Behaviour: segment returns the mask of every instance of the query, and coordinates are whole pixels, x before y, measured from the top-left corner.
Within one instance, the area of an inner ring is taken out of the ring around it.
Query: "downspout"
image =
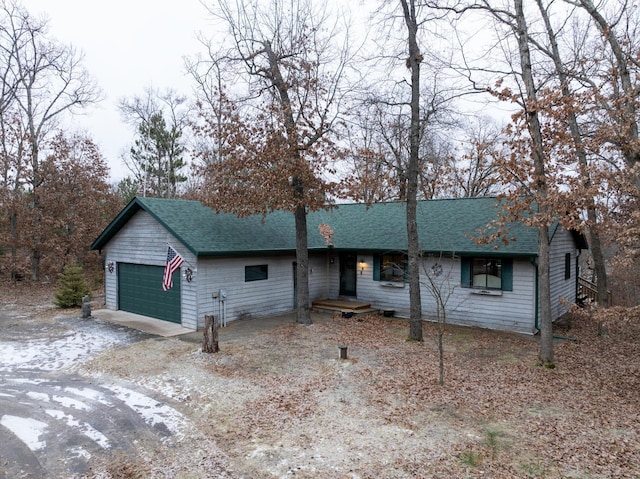
[[[579,284],[578,285],[579,269],[579,262],[581,254],[582,249],[578,249],[578,252],[576,256],[575,273],[575,294],[574,298],[576,303],[578,302]]]
[[[106,306],[107,291],[107,287],[106,260],[106,254],[104,254],[102,250],[101,248],[98,252],[100,259],[101,257],[101,261],[103,280],[103,286],[104,302],[103,306],[107,307]]]
[[[533,334],[537,334],[539,331],[539,288],[538,271],[538,267],[536,257],[532,256],[530,260],[535,269],[535,302],[534,325],[535,330]]]

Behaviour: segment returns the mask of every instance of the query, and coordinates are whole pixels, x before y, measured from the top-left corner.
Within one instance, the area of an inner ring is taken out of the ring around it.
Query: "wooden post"
[[[218,339],[219,319],[217,316],[211,315],[205,315],[205,324],[202,349],[202,352],[207,353],[215,353],[219,351]]]
[[[87,319],[91,317],[91,310],[90,299],[88,295],[85,295],[82,299],[82,317],[83,319]]]
[[[347,346],[340,346],[338,347],[339,351],[339,359],[347,359]]]

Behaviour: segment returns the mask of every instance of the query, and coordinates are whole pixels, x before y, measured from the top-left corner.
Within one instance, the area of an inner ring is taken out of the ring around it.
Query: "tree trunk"
[[[299,324],[308,325],[312,324],[309,308],[309,295],[308,266],[309,262],[308,257],[307,220],[306,208],[303,206],[298,206],[295,211],[296,239],[296,257],[297,265],[296,269],[297,283],[297,321]]]
[[[308,260],[307,215],[305,196],[305,186],[302,179],[294,174],[292,179],[293,195],[295,202],[296,255],[297,266],[296,270],[297,290],[297,323],[307,325],[312,324],[309,307]],[[300,137],[296,128],[289,91],[289,86],[283,77],[280,68],[279,59],[272,49],[270,42],[266,41],[263,43],[269,62],[270,69],[269,78],[273,85],[277,89],[285,127],[287,133],[288,153],[291,168],[294,172],[299,171],[304,171],[304,160],[301,156],[300,147]]]
[[[33,211],[33,222],[31,226],[33,227],[32,238],[33,246],[31,250],[31,281],[39,281],[40,279],[41,248],[42,238],[40,233],[41,215],[39,201],[34,201],[32,205]],[[36,199],[38,195],[34,189],[34,199]]]
[[[410,137],[410,152],[407,169],[407,187],[406,210],[408,253],[409,296],[410,300],[410,326],[409,339],[415,341],[423,341],[421,306],[420,277],[419,265],[421,257],[417,225],[417,201],[419,158],[420,128],[420,65],[422,58],[417,41],[417,20],[414,0],[401,0],[405,21],[408,31],[408,38],[409,56],[407,64],[411,71],[411,114]]]
[[[589,246],[594,263],[596,279],[598,301],[598,305],[605,308],[610,307],[609,300],[608,282],[606,268],[606,261],[603,252],[600,237],[598,233],[596,213],[594,208],[588,208],[587,213],[590,225],[586,231]]]
[[[219,327],[219,318],[213,315],[205,315],[205,326],[203,336],[202,353],[215,353],[219,351],[218,333]]]
[[[598,296],[598,304],[605,308],[609,306],[608,285],[605,260],[600,239],[599,230],[594,198],[590,195],[586,200],[588,225],[587,234],[589,245],[594,263],[597,280]],[[551,53],[559,80],[562,94],[567,101],[571,103],[572,95],[569,86],[569,79],[561,57],[555,34],[548,13],[541,0],[536,0],[544,22],[551,47]],[[581,174],[585,188],[588,192],[591,185],[591,178],[589,172],[588,158],[583,143],[583,135],[574,108],[567,108],[567,121],[581,169]]]
[[[445,324],[439,324],[438,339],[438,344],[439,366],[439,385],[444,385],[444,347],[443,342],[444,330]]]
[[[11,240],[11,245],[10,249],[11,253],[11,279],[15,282],[18,278],[19,273],[17,269],[18,245],[19,240],[18,233],[18,215],[15,207],[12,207],[9,213],[9,217]]]
[[[550,271],[550,258],[549,229],[547,224],[538,228],[538,265],[537,270],[539,290],[538,292],[539,304],[540,349],[539,352],[539,360],[541,364],[546,367],[553,368],[555,364],[553,342],[553,324],[551,310]]]
[[[537,106],[537,93],[532,68],[528,36],[528,29],[523,8],[523,0],[514,0],[517,27],[516,33],[522,70],[522,76],[526,91],[525,109],[527,126],[531,138],[532,154],[534,170],[534,183],[533,187],[538,205],[538,215],[543,223],[538,229],[538,281],[540,341],[539,359],[542,364],[553,368],[554,361],[549,266],[550,262],[550,255],[547,196],[548,192],[545,164],[544,146]]]

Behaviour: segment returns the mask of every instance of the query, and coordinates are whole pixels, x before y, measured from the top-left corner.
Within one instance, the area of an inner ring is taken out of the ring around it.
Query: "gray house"
[[[91,249],[100,251],[105,261],[106,308],[123,310],[178,323],[195,330],[204,326],[204,314],[218,314],[224,323],[241,318],[268,316],[294,310],[296,300],[294,219],[292,213],[276,211],[263,218],[259,215],[241,218],[231,214],[218,213],[196,201],[134,198],[119,214],[94,242]],[[423,201],[419,203],[419,235],[423,253],[421,272],[423,315],[431,318],[436,308],[427,278],[432,278],[440,290],[447,292],[448,321],[457,324],[527,333],[537,332],[537,230],[518,223],[509,224],[509,244],[477,244],[478,232],[498,216],[499,202],[495,197]],[[397,316],[409,316],[409,293],[405,269],[406,248],[405,203],[377,203],[369,207],[362,204],[343,204],[326,211],[312,212],[308,215],[310,301],[315,302],[329,298],[365,302],[377,309],[393,309]],[[582,236],[556,225],[550,231],[552,312],[556,319],[576,300],[578,257],[586,245]],[[174,248],[185,260],[173,277],[173,288],[163,292],[162,281],[168,246]],[[333,232],[330,245],[320,233],[318,225],[328,225]]]

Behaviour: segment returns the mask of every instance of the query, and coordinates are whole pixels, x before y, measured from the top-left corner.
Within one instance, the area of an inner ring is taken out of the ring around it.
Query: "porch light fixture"
[[[358,267],[359,265],[361,272],[360,270],[361,275],[362,275],[365,268],[366,268],[367,264],[365,261],[361,260],[360,260],[358,264]]]

